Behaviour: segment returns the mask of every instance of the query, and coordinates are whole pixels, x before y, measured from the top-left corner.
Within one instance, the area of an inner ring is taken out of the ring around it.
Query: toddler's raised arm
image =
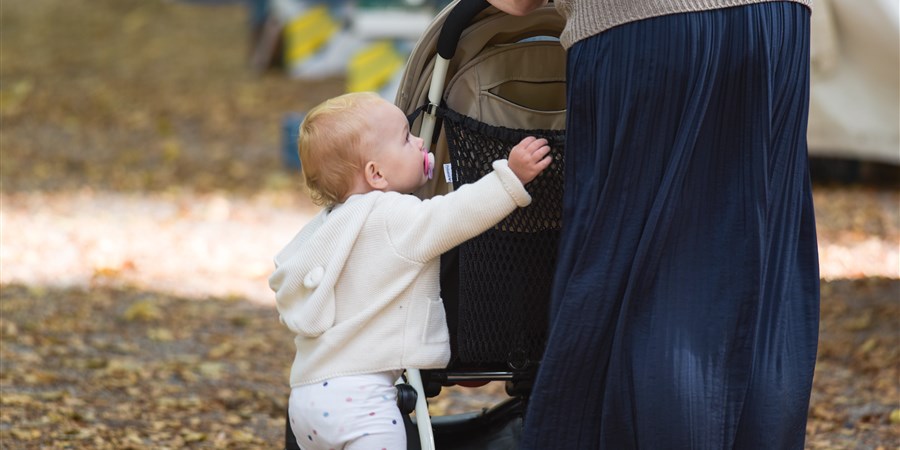
[[[550,164],[549,147],[546,140],[529,137],[524,139],[510,151],[509,160],[496,160],[492,166],[494,170],[475,182],[467,184],[444,196],[437,196],[423,201],[411,196],[395,196],[390,215],[385,218],[391,243],[398,252],[411,260],[427,261],[476,236],[496,225],[517,208],[529,205],[532,199],[523,186],[533,179]]]

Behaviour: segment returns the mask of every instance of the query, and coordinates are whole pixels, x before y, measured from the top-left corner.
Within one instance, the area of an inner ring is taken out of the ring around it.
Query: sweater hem
[[[411,367],[389,367],[387,368],[352,370],[337,372],[306,379],[293,380],[289,383],[291,388],[313,384],[325,381],[333,378],[345,376],[361,375],[394,371],[404,371]],[[446,367],[446,365],[436,365],[432,366],[418,367],[418,369],[442,369]]]
[[[812,10],[812,0],[702,0],[693,2],[666,2],[662,5],[648,7],[639,2],[634,2],[625,7],[607,9],[601,13],[595,8],[589,11],[579,11],[573,10],[569,15],[566,26],[560,38],[560,44],[567,50],[580,41],[615,27],[642,20],[669,15],[752,5],[762,3],[781,1],[801,4]],[[558,6],[560,13],[565,16],[564,10]],[[570,2],[566,2],[568,7]]]

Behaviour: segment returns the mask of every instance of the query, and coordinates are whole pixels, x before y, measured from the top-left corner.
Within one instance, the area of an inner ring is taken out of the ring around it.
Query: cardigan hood
[[[374,195],[363,195],[331,210],[326,209],[317,214],[311,222],[299,232],[285,248],[275,256],[276,269],[269,279],[269,286],[275,293],[281,322],[296,334],[306,337],[317,337],[335,324],[335,283],[342,271],[355,241],[378,197]]]

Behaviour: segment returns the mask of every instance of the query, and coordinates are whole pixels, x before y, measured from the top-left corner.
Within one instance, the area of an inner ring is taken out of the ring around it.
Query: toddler
[[[422,139],[410,134],[408,120],[400,109],[372,93],[352,93],[333,98],[311,110],[300,127],[299,150],[305,181],[312,199],[323,208],[275,258],[276,269],[269,279],[281,320],[295,335],[296,352],[290,375],[291,391],[288,412],[292,430],[301,449],[406,449],[406,436],[394,386],[404,368],[432,369],[445,367],[450,357],[450,342],[439,285],[439,255],[491,228],[517,208],[527,206],[532,199],[524,187],[550,164],[548,141],[528,136],[511,149],[508,160],[495,161],[491,173],[444,196],[423,200],[409,194],[422,186],[431,175],[434,162]]]

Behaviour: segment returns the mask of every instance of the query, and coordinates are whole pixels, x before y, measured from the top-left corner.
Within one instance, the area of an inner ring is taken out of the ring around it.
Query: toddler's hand
[[[530,136],[525,138],[510,151],[508,162],[509,167],[524,185],[531,181],[552,162],[552,158],[549,156],[550,148],[546,139],[540,139]]]

